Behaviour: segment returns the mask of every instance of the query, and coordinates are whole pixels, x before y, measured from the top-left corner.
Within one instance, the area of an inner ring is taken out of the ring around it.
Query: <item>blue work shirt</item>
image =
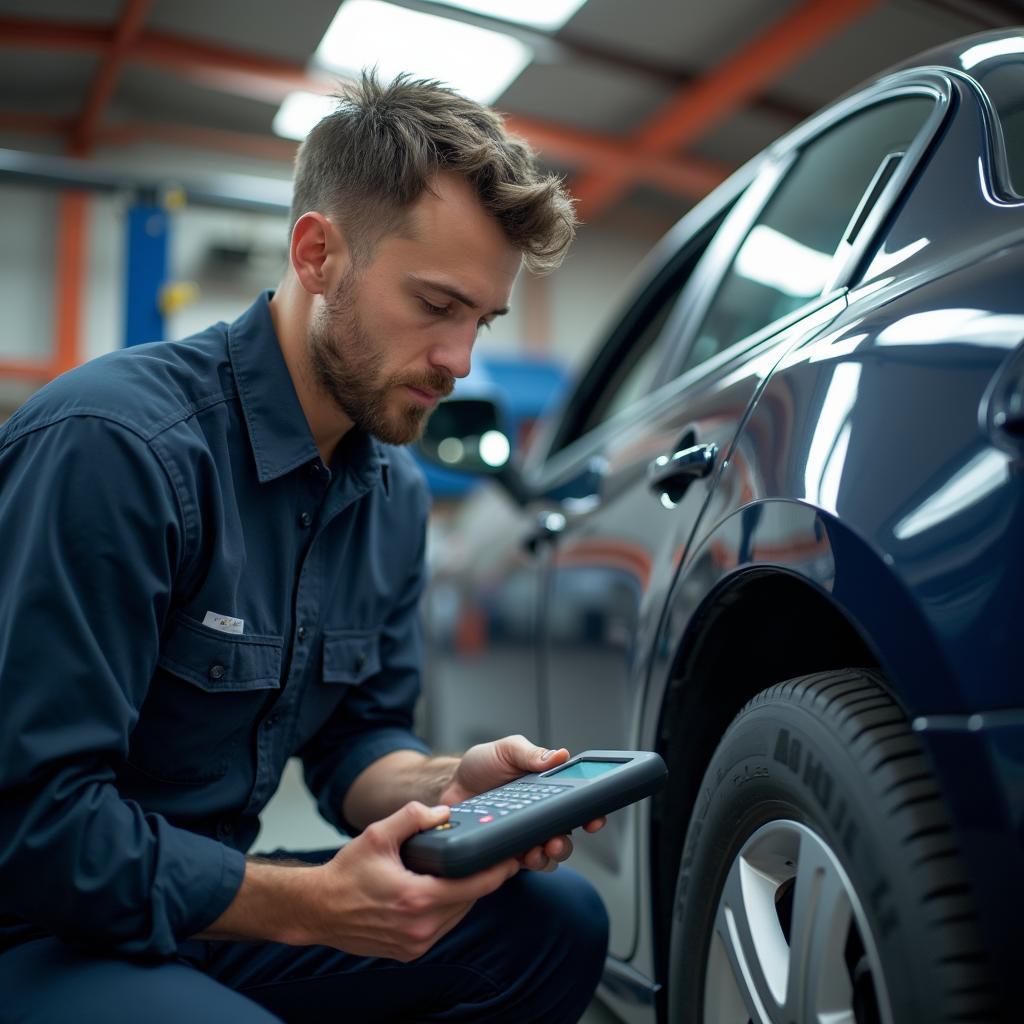
[[[417,607],[423,581],[427,493],[411,456],[351,429],[327,468],[320,458],[279,348],[266,293],[240,318],[180,342],[160,342],[107,355],[60,377],[31,398],[0,430],[0,947],[48,933],[127,954],[166,955],[225,911],[241,883],[246,850],[289,756],[297,753],[323,817],[343,829],[342,800],[358,773],[394,749],[428,750],[410,731],[421,662]]]

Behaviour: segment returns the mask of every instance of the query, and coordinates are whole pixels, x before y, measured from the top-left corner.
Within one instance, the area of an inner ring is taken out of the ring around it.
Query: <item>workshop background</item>
[[[275,285],[286,262],[290,170],[298,139],[326,108],[334,83],[374,64],[385,78],[401,70],[440,79],[506,113],[510,127],[534,143],[547,167],[566,177],[584,223],[565,266],[547,277],[521,276],[511,309],[478,343],[478,360],[528,424],[569,383],[628,289],[631,271],[656,240],[695,202],[775,138],[865,78],[930,46],[977,31],[1024,22],[1024,4],[1010,0],[456,0],[293,0],[286,4],[225,0],[0,0],[0,421],[45,381],[87,359],[126,344],[182,336],[218,319],[232,320],[260,289]],[[332,843],[338,837],[316,814],[292,771],[268,811],[257,848]],[[466,485],[434,476],[439,516],[458,500]]]

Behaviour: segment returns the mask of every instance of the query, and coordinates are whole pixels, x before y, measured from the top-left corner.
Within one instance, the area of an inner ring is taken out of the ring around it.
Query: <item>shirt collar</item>
[[[269,309],[272,291],[264,291],[251,307],[228,327],[228,349],[260,482],[265,483],[281,476],[299,466],[319,459],[319,454],[282,353]],[[383,477],[386,485],[387,461],[376,439],[366,437],[363,442],[350,445],[355,471],[369,484]]]

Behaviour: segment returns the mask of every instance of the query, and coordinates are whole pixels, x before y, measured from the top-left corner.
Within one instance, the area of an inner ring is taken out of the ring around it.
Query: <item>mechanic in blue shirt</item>
[[[297,160],[289,267],[280,285],[239,318],[183,341],[155,343],[103,357],[50,383],[0,430],[0,1021],[161,1022],[373,1020],[575,1021],[589,1001],[603,966],[608,921],[598,896],[573,873],[545,874],[572,851],[566,836],[461,881],[415,875],[402,867],[397,848],[408,836],[445,820],[448,804],[568,757],[514,736],[473,748],[461,758],[433,757],[410,730],[421,661],[415,612],[423,583],[427,500],[421,476],[401,446],[415,439],[433,407],[467,371],[478,328],[504,312],[518,269],[555,266],[574,234],[572,204],[495,115],[435,84],[401,79],[384,86],[368,75],[309,136]],[[340,849],[286,863],[244,857],[290,755],[299,755],[323,817],[357,836]]]

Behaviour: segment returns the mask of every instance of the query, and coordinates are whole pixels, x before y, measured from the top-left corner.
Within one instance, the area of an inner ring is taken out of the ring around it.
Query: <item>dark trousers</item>
[[[583,878],[564,867],[550,874],[522,871],[492,895],[479,901],[464,920],[422,957],[411,963],[349,955],[327,947],[293,947],[272,943],[187,941],[173,960],[145,963],[87,953],[51,938],[29,942],[0,955],[0,1024],[135,1024],[270,1024],[277,1021],[358,1024],[377,1021],[574,1022],[582,1015],[600,978],[607,944],[607,915],[599,896]]]

